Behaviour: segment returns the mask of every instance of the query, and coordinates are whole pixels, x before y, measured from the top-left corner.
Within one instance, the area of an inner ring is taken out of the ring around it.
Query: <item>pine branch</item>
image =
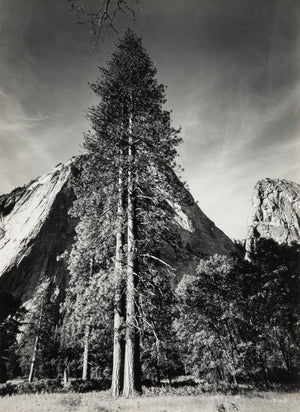
[[[148,257],[154,260],[158,261],[164,265],[172,271],[174,272],[175,270],[173,267],[166,262],[161,259],[158,258],[152,255],[148,254],[143,254],[139,256],[143,256]]]
[[[129,5],[129,0],[98,0],[98,6],[95,10],[87,6],[88,0],[68,0],[71,7],[70,12],[75,14],[76,24],[87,24],[91,26],[92,42],[95,49],[98,47],[99,41],[104,39],[105,34],[111,31],[118,33],[116,25],[118,13],[122,13],[122,15],[130,15],[134,23],[136,20],[136,13],[133,7]],[[134,1],[138,4],[138,0]]]

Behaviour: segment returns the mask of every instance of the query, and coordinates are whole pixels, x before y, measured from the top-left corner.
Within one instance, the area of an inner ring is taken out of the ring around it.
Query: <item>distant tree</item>
[[[112,289],[110,273],[99,270],[95,273],[94,266],[91,261],[85,271],[83,266],[83,272],[78,271],[78,264],[82,265],[86,256],[83,250],[78,248],[79,245],[77,241],[77,248],[73,250],[70,259],[70,267],[71,277],[66,294],[66,298],[62,308],[63,319],[63,326],[61,331],[62,337],[62,349],[65,356],[64,362],[66,367],[72,358],[76,358],[76,351],[80,350],[82,357],[82,379],[86,380],[90,378],[91,366],[91,358],[97,355],[95,349],[100,339],[102,348],[102,354],[106,353],[107,360],[104,366],[107,367],[111,354],[110,342],[112,334],[112,329],[111,325],[112,317]]]
[[[19,375],[20,371],[18,363],[17,350],[17,336],[20,331],[20,327],[23,321],[25,310],[18,299],[6,292],[1,292],[0,297],[0,305],[3,306],[1,312],[0,335],[0,383],[4,383],[9,378],[11,379]]]
[[[27,374],[29,382],[33,381],[34,377],[44,378],[52,378],[56,377],[58,364],[60,346],[59,339],[59,325],[60,319],[58,297],[58,290],[54,284],[47,278],[39,287],[36,293],[30,308],[26,314],[20,340],[18,352],[20,357],[20,365],[24,374]]]
[[[21,301],[13,295],[10,293],[5,291],[1,291],[0,294],[0,322],[3,322],[7,317],[13,313],[15,313],[17,310],[21,305]]]
[[[142,311],[141,318],[144,325],[141,338],[143,374],[145,378],[155,381],[157,385],[160,385],[162,379],[167,378],[171,379],[183,372],[183,365],[180,358],[180,352],[179,343],[174,326],[174,321],[178,317],[177,302],[175,294],[175,281],[173,273],[165,268],[163,270],[158,266],[159,273],[156,273],[154,268],[151,278],[149,275],[147,280],[148,286],[144,288],[141,298],[142,303],[139,309]]]
[[[242,240],[238,239],[234,239],[233,242],[240,257],[244,257],[245,255],[246,250],[245,249],[245,239]]]

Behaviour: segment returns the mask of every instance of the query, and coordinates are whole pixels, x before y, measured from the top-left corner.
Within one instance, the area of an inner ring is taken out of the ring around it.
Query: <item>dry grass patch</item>
[[[252,393],[251,396],[234,395],[213,395],[207,394],[196,396],[180,396],[172,395],[150,396],[143,396],[133,399],[114,399],[110,397],[109,392],[93,392],[82,394],[68,393],[46,394],[16,395],[9,397],[0,398],[0,412],[137,412],[244,412],[281,412],[285,411],[292,412],[300,412],[300,393],[278,393],[274,392]]]

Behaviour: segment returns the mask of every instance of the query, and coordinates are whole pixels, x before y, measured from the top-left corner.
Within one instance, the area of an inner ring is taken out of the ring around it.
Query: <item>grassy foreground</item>
[[[112,399],[108,392],[93,392],[82,394],[66,393],[18,395],[6,396],[0,399],[0,412],[7,412],[103,412],[129,412],[133,411],[146,412],[270,412],[300,412],[300,393],[258,392],[252,393],[248,395],[215,395],[205,394],[197,396],[181,396],[171,395],[149,396],[143,396],[133,399]]]

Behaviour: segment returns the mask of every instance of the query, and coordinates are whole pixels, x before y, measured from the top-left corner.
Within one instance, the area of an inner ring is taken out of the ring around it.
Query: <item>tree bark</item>
[[[124,375],[124,381],[123,396],[130,397],[141,391],[140,378],[140,360],[139,335],[137,326],[136,309],[137,298],[136,293],[137,282],[136,263],[136,224],[135,201],[135,170],[134,172],[135,157],[134,146],[131,132],[129,134],[129,142],[128,157],[129,163],[127,175],[127,267],[126,290],[126,337]],[[131,131],[131,118],[129,121],[129,130]]]
[[[123,217],[124,219],[124,173],[122,164],[119,169],[118,192],[117,228],[116,239],[115,266],[114,270],[116,282],[116,288],[114,300],[114,330],[113,353],[113,361],[112,384],[111,391],[112,389],[112,396],[116,397],[122,395],[124,374],[124,358],[125,344],[123,332],[122,330],[125,323],[125,304],[124,281],[123,270],[124,248]],[[122,157],[122,152],[120,154]]]
[[[42,318],[44,306],[44,302],[42,301],[38,323],[37,333],[34,346],[32,358],[30,367],[30,371],[28,381],[30,383],[34,382],[33,381],[34,374],[36,363],[37,352],[40,335],[41,325]]]
[[[86,325],[85,332],[84,345],[83,364],[82,379],[85,380],[89,380],[90,378],[90,373],[88,360],[89,352],[89,342],[90,330],[90,326],[88,325]]]
[[[30,371],[29,375],[28,382],[31,383],[33,382],[34,370],[35,370],[36,358],[37,351],[39,338],[39,332],[36,337],[35,342],[32,359],[31,362]]]
[[[68,366],[65,366],[63,374],[63,379],[64,385],[67,385],[69,381],[69,375]]]

